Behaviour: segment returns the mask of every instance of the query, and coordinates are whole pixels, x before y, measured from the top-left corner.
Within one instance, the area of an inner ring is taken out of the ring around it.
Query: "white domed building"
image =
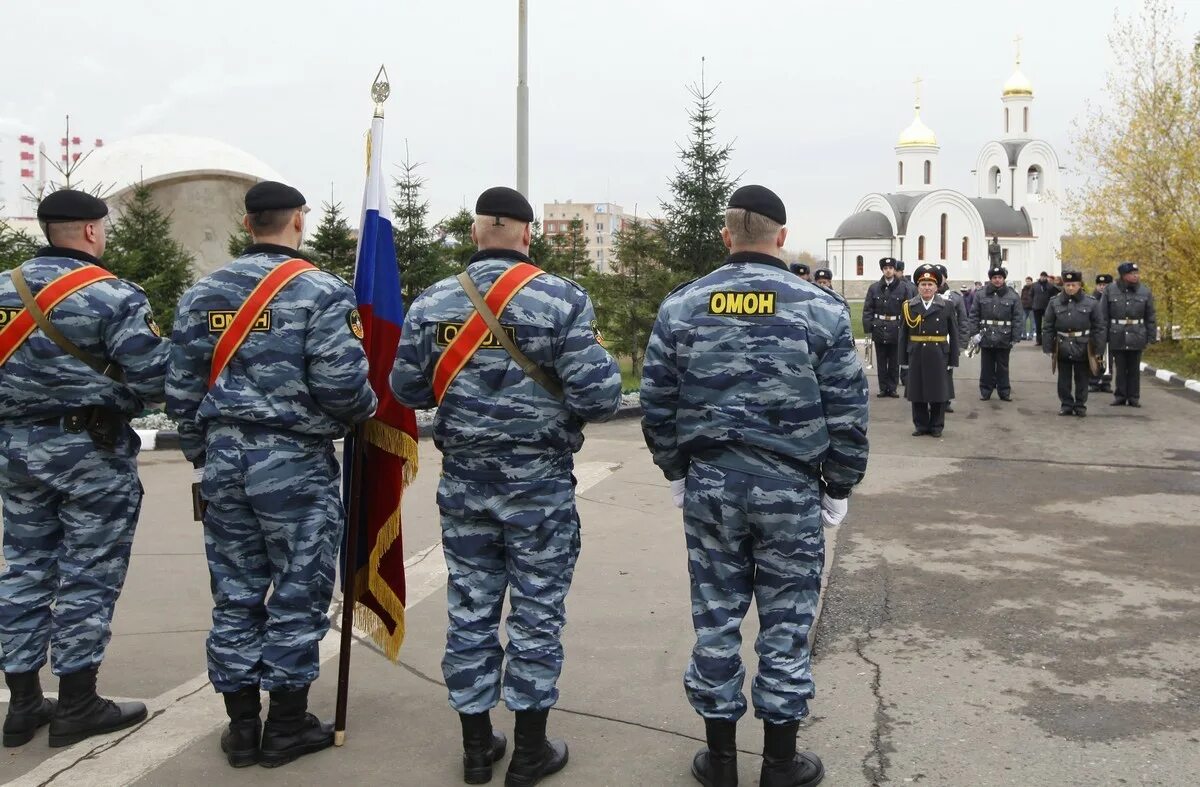
[[[912,123],[900,134],[896,144],[895,190],[865,195],[826,243],[826,257],[835,276],[835,285],[844,280],[847,297],[862,297],[870,283],[880,277],[878,259],[889,256],[904,260],[907,274],[924,261],[946,265],[952,285],[985,280],[988,266],[988,242],[996,236],[1011,283],[1044,271],[1059,273],[1062,227],[1061,210],[1056,198],[1060,193],[1060,168],[1057,154],[1049,144],[1032,136],[1033,87],[1021,71],[1019,56],[1016,69],[1002,89],[1002,136],[983,145],[974,169],[975,197],[940,186],[939,144],[935,133],[921,120],[919,96]]]
[[[94,150],[72,174],[72,180],[90,190],[99,188],[115,219],[139,182],[149,187],[157,206],[171,216],[173,237],[196,258],[195,268],[198,275],[207,274],[228,262],[227,246],[229,234],[236,229],[244,213],[244,194],[250,186],[263,180],[283,180],[277,172],[254,156],[216,139],[176,135],[143,135],[129,138]]]

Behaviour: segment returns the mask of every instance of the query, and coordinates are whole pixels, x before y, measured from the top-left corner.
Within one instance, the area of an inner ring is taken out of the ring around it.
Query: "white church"
[[[1002,88],[1002,137],[984,144],[973,170],[976,196],[972,197],[940,186],[939,147],[936,136],[920,119],[920,98],[918,93],[913,122],[900,135],[896,145],[895,190],[866,195],[826,242],[826,257],[835,276],[835,288],[842,280],[848,297],[862,297],[870,282],[879,278],[878,259],[889,256],[904,260],[907,274],[923,261],[946,265],[952,284],[985,280],[988,266],[988,243],[996,236],[1011,283],[1043,271],[1058,274],[1062,227],[1060,207],[1060,166],[1056,152],[1046,141],[1033,137],[1033,87],[1021,71],[1019,54],[1014,72]]]

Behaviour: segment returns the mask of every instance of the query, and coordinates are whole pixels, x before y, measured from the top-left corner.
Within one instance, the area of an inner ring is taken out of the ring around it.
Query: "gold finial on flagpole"
[[[379,118],[384,118],[384,110],[383,105],[390,94],[390,86],[385,66],[382,64],[371,87],[371,96],[375,103],[374,113],[374,117]]]

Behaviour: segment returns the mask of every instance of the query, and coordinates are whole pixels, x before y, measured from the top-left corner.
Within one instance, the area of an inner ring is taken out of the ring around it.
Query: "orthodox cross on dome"
[[[921,105],[921,90],[923,79],[918,76],[913,82],[915,90],[915,102],[914,107],[917,112],[919,112]]]
[[[1015,63],[1018,68],[1021,62],[1021,47],[1023,40],[1022,35],[1018,34],[1013,40],[1015,47]]]

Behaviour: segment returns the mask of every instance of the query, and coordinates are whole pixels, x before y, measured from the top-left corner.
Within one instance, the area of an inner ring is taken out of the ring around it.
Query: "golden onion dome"
[[[1003,87],[1003,96],[1025,95],[1029,96],[1033,96],[1033,88],[1031,83],[1021,70],[1020,71],[1019,62],[1017,67],[1005,83]]]
[[[935,133],[923,123],[918,109],[912,122],[900,135],[897,142],[897,147],[937,146],[937,139]]]

